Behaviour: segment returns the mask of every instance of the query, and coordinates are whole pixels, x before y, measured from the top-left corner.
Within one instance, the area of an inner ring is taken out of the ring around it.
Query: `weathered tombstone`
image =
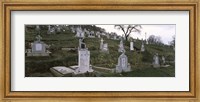
[[[74,27],[71,27],[72,34],[73,33],[77,32],[76,31]]]
[[[43,42],[40,40],[43,38],[39,35],[36,37],[37,41],[33,41],[35,42],[31,44],[31,51],[29,51],[27,52],[27,56],[49,56],[49,52],[50,54],[51,52],[45,49],[49,46],[47,45]]]
[[[144,43],[142,42],[141,48],[141,52],[144,52],[145,50]]]
[[[108,40],[109,38],[110,40],[110,34],[108,33],[106,35]]]
[[[60,33],[61,31],[61,30],[60,26],[57,26],[56,33]]]
[[[119,46],[118,52],[122,52],[125,51],[123,43],[123,39],[121,39]]]
[[[38,35],[39,33],[40,35],[40,26],[38,25],[36,25],[36,29],[35,29]]]
[[[126,55],[125,56],[124,52],[119,56],[118,61],[118,65],[116,65],[116,73],[127,72],[131,71],[131,67],[129,63],[128,64],[128,59]]]
[[[90,32],[86,29],[84,29],[84,32],[87,36],[87,38],[90,34]]]
[[[85,45],[84,40],[85,39],[81,38],[79,40],[79,49],[87,49],[86,44]]]
[[[97,38],[101,38],[101,34],[102,33],[98,32],[95,34],[99,37]]]
[[[83,38],[84,38],[84,33],[81,28],[82,27],[78,27],[76,30],[76,37]]]
[[[100,46],[100,50],[102,50],[103,46],[103,41],[104,41],[102,37],[101,39]]]
[[[149,44],[147,39],[146,42],[147,46]]]
[[[106,42],[105,45],[104,43],[101,51],[104,52],[109,52],[108,48],[108,44]]]
[[[156,53],[153,58],[154,63],[153,61],[153,67],[155,68],[159,68],[160,66],[158,53]]]
[[[51,28],[51,27],[49,24],[48,29],[49,32]]]
[[[130,51],[134,51],[134,42],[132,40],[130,43]]]
[[[95,38],[95,34],[94,31],[91,31],[88,36],[90,38]]]
[[[38,25],[36,25],[36,29],[37,31],[40,30],[40,26]]]
[[[115,41],[117,39],[117,35],[114,35],[113,38]]]
[[[90,65],[90,51],[88,51],[88,49],[86,47],[85,43],[81,42],[81,46],[79,50],[78,51],[78,68],[76,70],[76,74],[86,73],[89,72],[93,72],[92,67]]]
[[[146,38],[147,33],[145,31],[145,41],[147,45],[148,43],[147,36]]]
[[[165,58],[163,55],[161,59],[162,59],[162,64],[165,65],[165,61],[166,63]]]
[[[55,34],[55,29],[53,27],[52,29],[50,25],[49,24],[47,34]]]

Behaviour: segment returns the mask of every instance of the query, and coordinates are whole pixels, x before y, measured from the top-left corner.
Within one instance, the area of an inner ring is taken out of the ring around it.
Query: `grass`
[[[41,35],[43,37],[42,41],[52,46],[47,50],[49,50],[53,53],[48,57],[25,57],[25,62],[26,76],[31,76],[31,74],[36,73],[44,73],[49,72],[49,68],[56,66],[68,66],[77,65],[78,63],[78,52],[76,51],[71,51],[61,50],[61,48],[66,47],[70,47],[77,48],[78,46],[78,38],[74,37],[76,35],[69,31],[59,34],[47,35],[44,30]],[[129,50],[129,42],[125,42],[125,48],[127,57],[133,71],[131,72],[119,74],[111,74],[113,73],[101,75],[104,76],[108,76],[106,77],[115,76],[136,77],[169,77],[174,76],[175,70],[174,65],[168,68],[160,68],[158,69],[152,68],[151,64],[153,61],[153,56],[156,51],[159,55],[163,55],[166,56],[166,60],[172,61],[174,58],[174,53],[173,49],[168,47],[169,46],[146,45],[145,46],[146,51],[141,53],[139,53],[135,51],[133,52]],[[98,38],[86,38],[85,41],[86,45],[91,53],[90,60],[91,65],[102,67],[111,68],[115,68],[118,62],[118,57],[122,54],[118,52],[118,46],[120,41],[116,40],[108,39],[105,36],[104,41],[104,43],[108,43],[109,53],[101,53],[99,50],[100,43],[100,39]],[[29,48],[28,43],[35,41],[35,33],[29,33],[26,33],[25,38],[25,44],[26,49]],[[140,48],[141,44],[141,43],[140,39],[134,43],[137,48]]]

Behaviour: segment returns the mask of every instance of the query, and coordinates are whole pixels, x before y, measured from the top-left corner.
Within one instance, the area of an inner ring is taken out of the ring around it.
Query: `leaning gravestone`
[[[160,66],[158,53],[156,53],[153,58],[154,63],[153,61],[153,67],[155,68],[159,68]]]
[[[34,41],[31,45],[31,51],[29,51],[27,52],[27,56],[49,56],[49,52],[50,54],[51,52],[45,49],[48,47],[45,43],[40,40],[43,38],[39,35],[36,37],[37,41]]]
[[[118,65],[116,65],[116,73],[127,72],[131,71],[131,67],[129,63],[128,64],[128,59],[126,55],[125,56],[124,52],[119,56],[118,61]]]

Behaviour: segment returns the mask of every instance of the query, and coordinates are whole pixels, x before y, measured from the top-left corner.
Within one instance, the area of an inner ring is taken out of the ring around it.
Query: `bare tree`
[[[140,33],[141,31],[142,26],[140,25],[115,25],[114,27],[120,30],[122,30],[123,34],[124,32],[125,40],[128,40],[128,38],[132,32],[136,32]]]

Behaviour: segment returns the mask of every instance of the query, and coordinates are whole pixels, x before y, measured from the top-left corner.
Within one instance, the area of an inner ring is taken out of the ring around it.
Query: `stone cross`
[[[104,41],[102,37],[101,39],[100,46],[100,51],[103,47],[103,43]]]
[[[37,41],[39,41],[40,42],[42,38],[39,34],[38,36],[36,36]]]

